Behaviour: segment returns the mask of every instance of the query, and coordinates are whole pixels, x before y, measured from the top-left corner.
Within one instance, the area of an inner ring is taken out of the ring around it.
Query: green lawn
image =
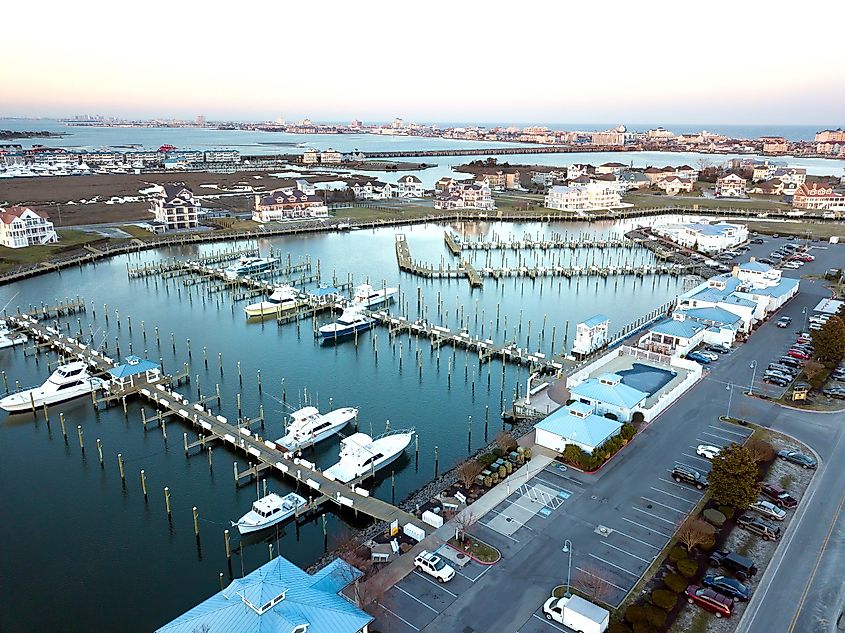
[[[33,246],[15,249],[0,246],[0,272],[4,272],[22,265],[34,264],[46,261],[63,253],[77,249],[86,244],[91,244],[104,240],[102,236],[75,230],[57,230],[60,240],[57,244]]]

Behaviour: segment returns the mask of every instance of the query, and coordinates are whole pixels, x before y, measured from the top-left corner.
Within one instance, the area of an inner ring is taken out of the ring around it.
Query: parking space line
[[[541,472],[548,473],[573,483],[574,484],[583,487],[585,484],[561,472],[554,470],[549,470],[548,468],[544,468]]]
[[[661,521],[669,524],[675,527],[675,522],[661,517],[655,514],[651,513],[639,508],[632,506],[632,509],[657,519]]]
[[[697,467],[687,463],[680,461],[675,462],[680,465],[684,466],[693,470],[695,470],[699,467]],[[671,470],[667,472],[672,472]]]
[[[729,443],[733,443],[736,441],[729,438],[705,431],[700,432],[704,435],[709,435],[707,436],[715,437]]]
[[[415,570],[413,572],[414,574],[452,596],[452,597],[457,598],[457,594],[454,593],[444,587],[445,583],[441,583],[435,582]]]
[[[641,498],[644,500],[671,510],[678,513],[683,514],[687,514],[690,510],[681,510],[665,504],[661,503],[649,498],[642,496]]]
[[[684,490],[689,491],[695,490],[688,486],[680,484],[671,480],[660,477],[657,479],[661,481],[667,483]]]
[[[603,577],[597,575],[589,571],[582,568],[576,566],[576,569],[581,572],[598,579],[615,588],[627,593],[628,589],[619,586],[615,584]]]
[[[708,427],[714,429],[731,434],[739,436],[744,438],[748,437],[749,433],[743,433],[727,429],[728,428],[722,428],[730,423],[722,423],[722,426],[708,425]]]
[[[682,453],[683,456],[703,462],[707,465],[711,462],[705,458],[696,455],[692,455],[687,453]]]
[[[595,555],[590,552],[589,556],[604,563],[622,571],[638,579],[641,574],[630,571],[620,566],[610,562]]]
[[[654,560],[645,559],[623,549],[613,545],[605,541],[604,545],[638,560],[644,563],[650,564]]]
[[[490,510],[490,512],[499,516],[502,516],[514,523],[519,524],[520,528],[524,527],[529,530],[534,531],[531,527],[527,526],[526,524],[503,512],[499,512],[495,510]],[[510,505],[515,505],[514,503]]]
[[[538,475],[536,475],[532,478],[541,481],[545,484],[552,488],[561,492],[565,492],[572,496],[573,492],[556,484],[555,484],[544,479]]]
[[[637,538],[630,535],[617,529],[613,529],[613,533],[621,535],[627,538],[642,544],[646,546],[659,551],[661,547],[656,546]]]
[[[514,542],[519,543],[519,540],[498,530],[487,523],[479,521],[478,524],[488,528],[489,529]]]
[[[625,517],[622,517],[623,520],[647,530],[661,535],[668,539],[671,538],[671,534],[666,534],[655,528],[644,525],[632,520]]]
[[[656,488],[652,486],[651,489],[662,494],[669,496],[682,501],[688,503],[695,505],[696,501],[687,499],[678,495],[673,494]]]
[[[535,613],[531,615],[540,620],[546,624],[564,633],[568,633],[568,629],[565,629],[555,624],[546,618],[540,616]]]
[[[433,607],[432,607],[409,592],[401,587],[400,585],[393,585],[393,588],[397,589],[411,598],[426,608],[439,615],[441,613]]]
[[[524,510],[534,513],[535,516],[539,514],[539,507],[538,509],[533,508],[524,506],[520,504],[515,501],[511,502],[511,506],[515,506]],[[543,503],[540,508],[547,507],[547,503]],[[548,518],[543,516],[542,518]],[[521,525],[525,525],[524,523]]]
[[[380,603],[376,599],[375,603],[382,609],[386,612],[392,615],[396,618],[416,631],[420,632],[420,629],[399,615]]]

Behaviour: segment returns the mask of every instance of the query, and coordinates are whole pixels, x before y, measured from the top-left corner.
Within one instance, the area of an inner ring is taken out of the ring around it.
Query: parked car
[[[750,505],[749,509],[757,512],[768,519],[783,520],[787,513],[781,508],[769,501],[763,500],[758,500]]]
[[[687,354],[686,358],[697,362],[700,364],[710,364],[711,360],[697,352],[691,352]]]
[[[756,566],[751,559],[729,550],[719,550],[714,552],[710,555],[709,560],[712,565],[721,567],[729,571],[738,579],[742,581],[754,576],[758,571]]]
[[[793,367],[778,363],[772,363],[768,365],[767,370],[777,371],[792,377],[798,376],[799,370]]]
[[[812,457],[799,451],[792,451],[782,450],[777,453],[778,457],[799,465],[806,469],[817,469],[817,461]]]
[[[794,348],[790,348],[787,353],[789,356],[803,360],[809,360],[811,355],[802,350]]]
[[[845,388],[838,386],[831,386],[825,388],[822,392],[825,396],[836,399],[845,399]]]
[[[777,386],[781,387],[785,387],[789,384],[789,380],[776,376],[768,375],[763,378],[763,382]]]
[[[696,451],[697,455],[702,456],[709,460],[711,460],[720,454],[721,449],[718,447],[710,445],[698,445]]]
[[[700,355],[708,359],[712,362],[712,361],[716,361],[719,359],[719,355],[711,351],[703,350],[699,350],[695,352],[695,353]]]
[[[733,601],[732,599],[709,588],[696,585],[689,585],[685,591],[688,603],[697,605],[705,610],[713,613],[717,618],[730,617],[732,613]]]
[[[711,344],[705,348],[709,351],[714,352],[721,354],[727,354],[731,351],[729,347],[719,344]]]
[[[795,368],[796,369],[800,369],[803,365],[801,360],[788,356],[781,356],[777,361],[778,363]]]
[[[774,263],[775,262],[771,259],[767,258],[761,258],[756,261],[769,265],[773,265]]]
[[[735,600],[744,602],[749,600],[751,593],[748,587],[736,579],[721,575],[709,574],[702,579],[702,584],[715,590]]]
[[[679,483],[684,482],[694,486],[699,490],[703,490],[708,484],[706,476],[699,472],[682,464],[675,464],[672,471],[672,476],[675,481]]]
[[[810,345],[812,344],[812,340],[809,336],[805,337],[803,336],[799,336],[796,341],[797,344],[804,345]]]
[[[433,577],[438,581],[442,583],[450,581],[455,575],[455,570],[449,565],[439,556],[434,553],[426,551],[422,551],[414,560],[414,566],[421,571]]]
[[[781,328],[785,328],[789,326],[791,324],[792,320],[789,316],[785,316],[778,319],[777,323],[777,327]]]
[[[780,527],[775,526],[755,516],[748,514],[744,514],[739,517],[736,522],[738,526],[760,536],[765,540],[778,540],[780,537]]]
[[[760,490],[761,494],[768,498],[779,507],[789,509],[794,508],[798,505],[798,501],[787,492],[783,488],[776,484],[770,483],[763,483]]]

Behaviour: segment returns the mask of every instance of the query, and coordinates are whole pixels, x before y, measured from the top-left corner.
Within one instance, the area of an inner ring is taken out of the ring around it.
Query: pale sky
[[[236,119],[390,120],[395,116],[417,121],[745,123],[810,124],[845,123],[845,55],[835,31],[845,22],[845,1],[805,0],[801,3],[724,1],[685,3],[660,1],[538,2],[533,0],[472,2],[290,1],[193,2],[152,0],[136,3],[95,0],[14,1],[3,5],[3,60],[0,64],[0,116],[61,116],[86,113],[142,118],[207,116],[209,120]]]

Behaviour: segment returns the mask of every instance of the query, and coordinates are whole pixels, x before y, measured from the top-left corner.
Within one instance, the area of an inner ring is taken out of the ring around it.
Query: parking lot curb
[[[479,559],[469,552],[458,548],[447,542],[445,545],[454,550],[467,556],[472,560],[477,563],[488,567],[496,564],[501,561],[502,557],[501,551],[499,554],[499,560],[491,562],[486,562]],[[492,546],[473,535],[472,539],[473,538],[487,546],[492,548]]]

